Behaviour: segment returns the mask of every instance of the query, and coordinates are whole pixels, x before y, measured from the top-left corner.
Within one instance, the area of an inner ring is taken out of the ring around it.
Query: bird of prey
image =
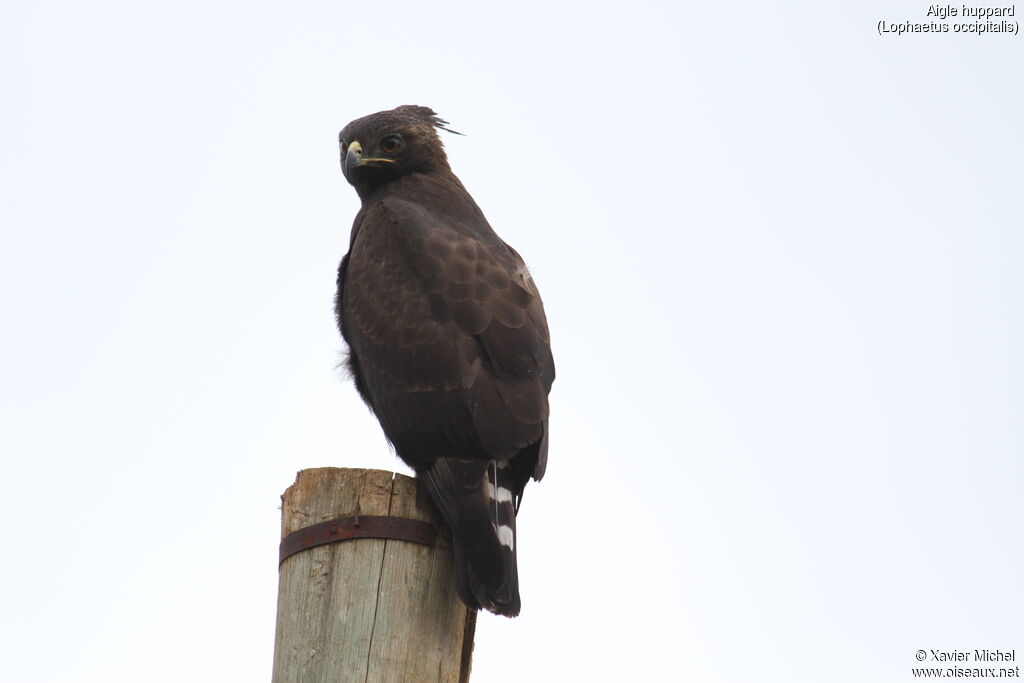
[[[494,232],[478,206],[451,169],[438,132],[448,124],[427,107],[406,105],[360,118],[347,125],[339,135],[341,163],[345,177],[362,201],[352,227],[349,248],[338,270],[336,312],[340,331],[349,348],[347,365],[359,394],[372,410],[399,457],[415,470],[418,482],[436,505],[453,534],[458,596],[470,607],[512,617],[521,611],[517,569],[516,515],[528,479],[540,480],[545,472],[548,449],[549,393],[555,374],[547,323],[539,292],[521,256]]]

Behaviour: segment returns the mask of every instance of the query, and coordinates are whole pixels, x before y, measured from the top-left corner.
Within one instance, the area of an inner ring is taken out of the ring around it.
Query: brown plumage
[[[542,478],[547,460],[549,393],[555,374],[541,297],[519,254],[495,234],[477,205],[450,168],[437,129],[446,125],[429,108],[409,105],[357,119],[344,128],[339,136],[343,171],[363,202],[351,232],[350,247],[339,268],[336,308],[340,330],[349,347],[348,366],[360,394],[373,411],[398,455],[412,467],[452,531],[455,544],[458,594],[467,605],[509,616],[518,615],[520,606],[516,561],[515,517],[527,480]]]

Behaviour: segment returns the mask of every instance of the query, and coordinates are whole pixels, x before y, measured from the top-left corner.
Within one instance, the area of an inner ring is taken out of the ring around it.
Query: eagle
[[[544,477],[548,452],[549,394],[555,375],[547,322],[539,291],[521,256],[497,235],[474,200],[451,169],[438,130],[454,131],[429,107],[406,105],[353,120],[339,134],[342,171],[362,201],[351,231],[349,249],[339,266],[335,310],[341,334],[348,347],[346,364],[360,396],[373,412],[397,455],[415,471],[419,487],[428,494],[453,534],[456,593],[467,606],[514,618],[519,612],[516,518],[527,481]]]

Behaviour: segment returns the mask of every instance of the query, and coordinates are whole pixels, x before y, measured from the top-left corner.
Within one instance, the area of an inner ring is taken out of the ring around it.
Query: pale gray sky
[[[927,2],[884,3],[353,3],[22,3],[5,8],[0,25],[0,230],[0,308],[3,318],[0,514],[5,551],[0,565],[2,677],[17,682],[267,681],[272,659],[279,496],[301,468],[330,465],[404,470],[337,366],[342,346],[331,315],[335,276],[359,202],[338,168],[336,134],[352,118],[405,103],[431,106],[467,137],[446,136],[452,164],[500,234],[526,257],[545,298],[559,373],[553,392],[551,457],[546,480],[528,491],[519,522],[523,616],[480,618],[473,681],[910,681],[917,649],[1023,648],[1024,370],[1021,38],[1003,35],[878,35],[877,21],[926,21]]]

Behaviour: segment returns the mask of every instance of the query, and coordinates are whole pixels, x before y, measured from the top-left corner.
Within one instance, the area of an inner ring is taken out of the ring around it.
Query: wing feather
[[[541,300],[520,256],[496,236],[480,215],[458,218],[420,203],[392,197],[363,208],[354,233],[345,287],[339,302],[339,315],[372,405],[397,452],[415,466],[426,467],[445,452],[453,457],[508,460],[545,436],[548,411],[547,392],[555,374]],[[448,444],[454,451],[433,450],[440,443]]]

